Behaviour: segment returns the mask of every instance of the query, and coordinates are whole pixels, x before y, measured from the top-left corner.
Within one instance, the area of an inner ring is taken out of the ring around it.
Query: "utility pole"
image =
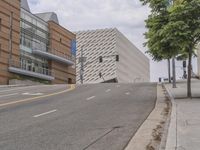
[[[83,46],[81,46],[81,56],[80,61],[81,65],[80,72],[80,78],[81,84],[83,84],[83,80],[84,68],[83,55]]]
[[[176,88],[176,74],[175,61],[175,57],[172,58],[172,63],[173,77],[173,88]]]
[[[171,83],[171,72],[170,59],[168,59],[168,75],[169,83]]]
[[[80,69],[80,80],[81,84],[83,84],[84,76],[84,67],[89,64],[94,63],[92,62],[97,61],[97,59],[94,60],[90,62],[87,62],[86,61],[86,57],[83,56],[83,47],[86,45],[82,45],[84,46],[81,46],[81,57],[79,57]],[[106,56],[102,57],[104,56],[99,56],[98,61],[99,59],[99,63],[102,63],[103,62],[103,58],[107,58],[115,56],[115,59],[118,63],[119,61],[119,55],[108,55],[110,56]],[[101,72],[99,73],[99,77],[103,79],[105,82],[105,80]],[[84,64],[85,61],[86,63]]]

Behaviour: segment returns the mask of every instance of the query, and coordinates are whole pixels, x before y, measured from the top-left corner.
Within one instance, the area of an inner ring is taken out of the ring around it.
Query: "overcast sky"
[[[146,30],[145,28],[145,24],[144,20],[148,17],[150,10],[148,7],[142,5],[139,0],[28,0],[30,8],[33,13],[47,12],[56,12],[58,16],[61,25],[68,29],[72,31],[86,30],[90,29],[111,28],[115,27],[121,31],[127,38],[143,52],[147,50],[142,46],[145,41],[143,34]],[[166,66],[166,62],[158,63],[151,61],[151,80],[153,81],[157,80],[159,76],[167,77]],[[182,72],[180,69],[176,72]]]

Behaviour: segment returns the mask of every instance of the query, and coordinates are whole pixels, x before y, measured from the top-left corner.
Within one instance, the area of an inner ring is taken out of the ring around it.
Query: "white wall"
[[[139,50],[121,33],[118,30],[117,32],[117,51],[119,55],[120,60],[117,64],[117,77],[119,82],[149,82],[150,80],[150,68],[149,59]]]

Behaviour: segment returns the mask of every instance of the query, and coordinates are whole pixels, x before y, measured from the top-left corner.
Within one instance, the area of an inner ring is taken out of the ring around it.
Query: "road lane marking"
[[[97,96],[92,96],[86,99],[88,101],[93,99]]]
[[[130,95],[130,92],[127,92],[124,94],[129,95]]]
[[[56,110],[53,110],[43,113],[33,116],[34,117],[36,118],[42,116],[52,113],[56,112],[58,110],[54,109]]]
[[[44,94],[42,93],[33,93],[25,92],[27,93],[22,93],[22,95],[37,96],[42,95]]]
[[[107,89],[106,91],[107,93],[111,91],[111,89]]]
[[[19,94],[20,93],[13,93],[13,94],[1,95],[0,94],[0,98],[5,97],[11,96]]]
[[[57,95],[71,91],[75,89],[75,85],[70,85],[70,89],[69,89],[62,91],[50,94],[39,96],[25,99],[13,101],[13,102],[4,103],[0,104],[0,107],[11,105],[21,103],[30,101],[42,98],[53,96]]]

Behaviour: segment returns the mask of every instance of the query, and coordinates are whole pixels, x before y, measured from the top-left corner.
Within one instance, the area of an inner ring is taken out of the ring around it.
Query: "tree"
[[[148,39],[147,44],[146,44],[149,48],[148,52],[152,55],[154,59],[161,60],[167,57],[174,57],[180,54],[187,54],[188,59],[188,72],[187,89],[187,93],[188,97],[191,97],[191,84],[192,54],[196,46],[200,39],[200,0],[177,0],[173,1],[173,5],[169,7],[169,4],[167,0],[140,0],[145,4],[149,4],[152,10],[152,14],[151,14],[146,22],[147,26],[149,30],[146,34],[146,38]],[[159,18],[163,15],[163,12],[168,15],[164,16],[165,20],[167,18],[166,22]],[[161,25],[158,28],[158,19]]]
[[[181,49],[182,53],[180,54],[185,54],[185,52],[188,56],[188,69],[187,90],[187,96],[191,98],[192,97],[191,90],[191,81],[192,59],[192,55],[196,46],[200,40],[200,0],[183,0],[178,3],[169,9],[169,23],[165,26],[163,31],[163,35],[166,35],[165,41],[166,39],[167,41],[171,40],[171,44],[175,46],[180,49]]]
[[[151,55],[154,61],[160,61],[164,59],[167,59],[168,61],[168,74],[169,82],[171,82],[170,67],[170,59],[175,57],[178,53],[178,48],[171,45],[170,46],[170,41],[164,40],[165,36],[165,35],[162,34],[164,28],[167,23],[168,25],[169,19],[169,14],[168,9],[169,3],[168,1],[158,0],[140,0],[144,3],[142,4],[149,4],[149,5],[151,8],[151,14],[146,21],[146,27],[148,28],[148,32],[145,33],[145,36],[148,41],[145,44],[145,46],[148,46],[149,50],[146,52]],[[175,80],[175,64],[173,64],[173,77],[174,75],[173,82],[173,87],[176,87]],[[172,62],[175,63],[175,61]]]

